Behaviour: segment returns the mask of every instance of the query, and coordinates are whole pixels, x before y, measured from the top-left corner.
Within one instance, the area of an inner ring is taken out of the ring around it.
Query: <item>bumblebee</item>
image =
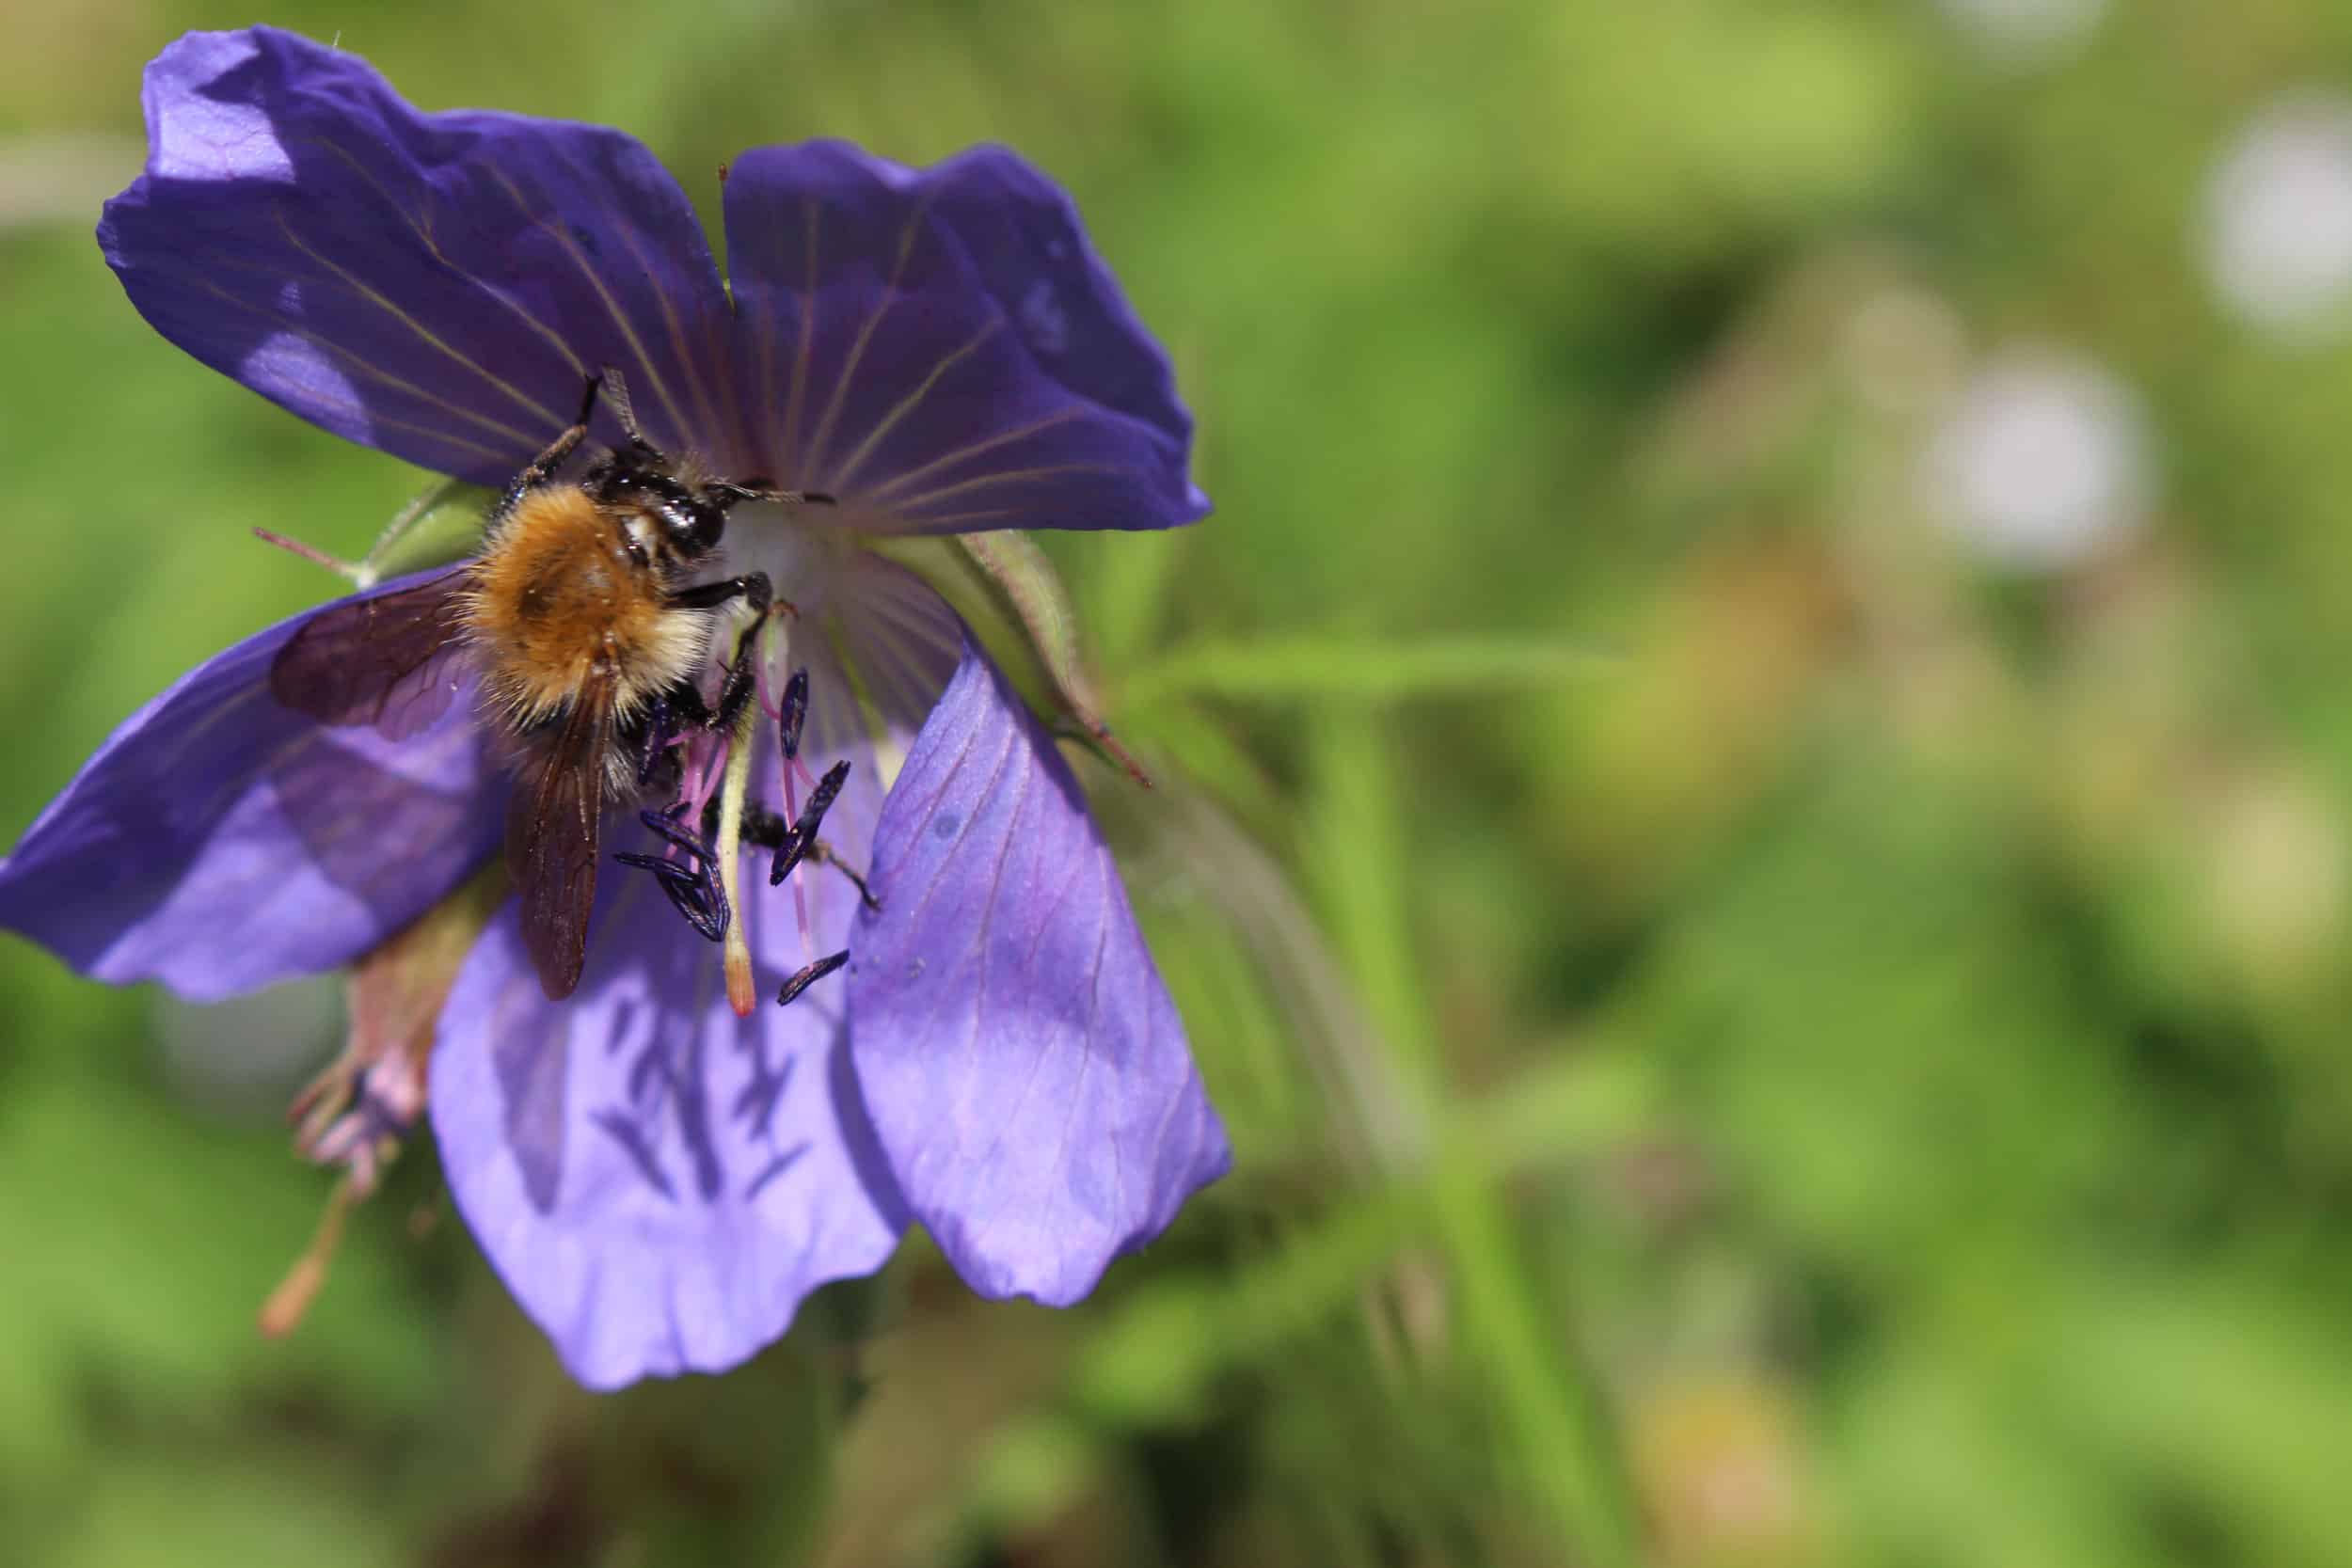
[[[575,990],[582,970],[604,810],[675,786],[677,764],[671,744],[691,729],[731,730],[754,690],[754,660],[740,656],[728,667],[716,705],[705,702],[701,681],[721,611],[739,600],[764,614],[772,588],[762,573],[695,582],[693,570],[719,550],[730,509],[748,499],[822,503],[831,498],[777,489],[764,480],[702,479],[643,439],[615,377],[611,397],[628,439],[570,483],[556,476],[584,439],[605,376],[588,380],[578,419],[511,482],[489,511],[478,557],[400,592],[333,607],[309,620],[275,657],[270,689],[283,705],[332,726],[371,725],[395,739],[421,731],[446,711],[465,659],[477,676],[484,721],[500,737],[516,782],[505,825],[505,858],[521,899],[521,931],[547,996],[560,1000]]]

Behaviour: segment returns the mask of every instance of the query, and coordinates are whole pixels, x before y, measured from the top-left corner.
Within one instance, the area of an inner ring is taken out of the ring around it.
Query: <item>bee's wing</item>
[[[617,683],[612,669],[600,660],[552,733],[535,741],[523,763],[508,810],[505,843],[508,868],[520,895],[522,935],[548,998],[560,1001],[576,988],[581,972],[596,883],[606,762],[614,740]]]
[[[278,652],[269,673],[272,694],[284,706],[333,726],[371,725],[392,740],[421,733],[447,710],[454,687],[446,665],[463,644],[459,598],[468,571],[462,566],[399,592],[330,608],[307,621]]]

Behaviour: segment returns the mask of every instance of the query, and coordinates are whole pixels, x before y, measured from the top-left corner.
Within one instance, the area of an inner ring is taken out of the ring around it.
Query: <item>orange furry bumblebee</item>
[[[603,810],[647,796],[664,774],[676,781],[671,744],[688,728],[731,729],[753,691],[751,660],[730,668],[714,710],[700,688],[717,611],[739,598],[764,613],[772,592],[764,574],[692,583],[691,572],[719,548],[729,509],[744,499],[828,500],[750,482],[691,479],[637,434],[616,380],[612,399],[630,438],[571,483],[554,476],[584,438],[603,378],[589,380],[578,420],[515,478],[490,511],[479,557],[402,591],[330,608],[306,623],[274,658],[271,689],[284,705],[332,725],[369,724],[395,738],[419,732],[444,712],[454,686],[446,661],[469,655],[477,676],[485,722],[504,739],[516,781],[505,830],[506,861],[520,895],[523,936],[548,997],[561,1000],[579,984],[596,884]]]

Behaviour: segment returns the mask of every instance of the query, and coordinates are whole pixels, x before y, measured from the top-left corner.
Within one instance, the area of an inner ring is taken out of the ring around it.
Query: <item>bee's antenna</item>
[[[634,415],[633,407],[625,378],[617,368],[609,365],[601,368],[600,378],[605,400],[613,410],[624,430],[632,442],[641,446],[647,446]]]
[[[783,489],[762,476],[741,480],[715,482],[707,487],[724,496],[730,504],[747,500],[770,501],[787,505],[807,504],[836,505],[835,498],[829,493]]]

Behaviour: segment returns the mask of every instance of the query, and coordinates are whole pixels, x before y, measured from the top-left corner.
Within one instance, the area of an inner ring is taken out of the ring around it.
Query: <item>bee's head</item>
[[[582,483],[599,503],[639,510],[674,558],[690,563],[714,552],[723,539],[727,515],[732,508],[746,500],[831,503],[831,497],[781,490],[765,479],[690,481],[681,479],[666,456],[638,437],[592,469]]]
[[[666,457],[641,440],[634,440],[594,467],[583,478],[582,485],[598,503],[623,515],[634,515],[629,529],[644,546],[661,550],[679,562],[694,562],[715,551],[723,537],[727,511],[741,498],[730,484],[692,484],[678,477]]]
[[[644,438],[636,421],[621,372],[608,366],[585,382],[580,410],[571,439],[584,434],[600,395],[612,404],[628,440],[588,471],[581,484],[599,504],[640,513],[643,521],[630,524],[641,546],[662,546],[679,562],[691,562],[713,553],[723,541],[728,511],[744,500],[832,504],[832,496],[780,489],[767,478],[685,481],[670,458]]]

